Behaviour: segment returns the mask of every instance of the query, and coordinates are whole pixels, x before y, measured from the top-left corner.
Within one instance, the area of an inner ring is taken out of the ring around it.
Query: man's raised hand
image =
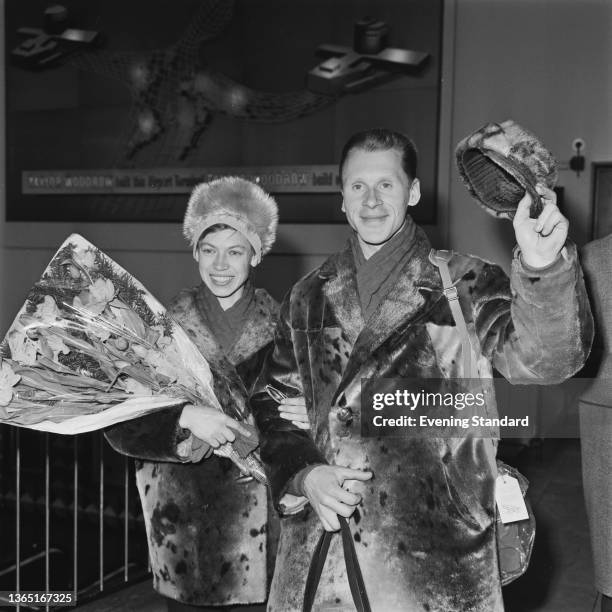
[[[567,237],[569,224],[568,220],[562,215],[557,206],[555,192],[538,183],[536,190],[540,196],[543,204],[543,209],[538,219],[532,219],[529,215],[532,198],[528,193],[520,200],[513,222],[517,244],[519,245],[523,262],[533,268],[543,268],[554,262],[565,243]]]

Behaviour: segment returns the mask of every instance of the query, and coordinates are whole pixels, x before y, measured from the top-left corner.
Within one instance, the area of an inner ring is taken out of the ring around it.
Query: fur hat
[[[487,211],[495,216],[512,219],[519,203],[526,191],[530,193],[533,201],[530,212],[532,218],[538,217],[543,207],[540,198],[535,189],[536,183],[540,182],[552,189],[556,183],[557,177],[556,162],[552,155],[535,136],[510,119],[500,124],[492,123],[487,124],[461,141],[456,148],[456,161],[460,175],[470,192]]]
[[[192,247],[195,259],[200,237],[205,230],[215,224],[225,224],[235,229],[244,235],[253,247],[257,261],[270,250],[274,242],[278,220],[278,208],[274,199],[255,183],[238,177],[223,177],[206,183],[201,183],[194,188],[188,203],[183,225],[183,233]]]

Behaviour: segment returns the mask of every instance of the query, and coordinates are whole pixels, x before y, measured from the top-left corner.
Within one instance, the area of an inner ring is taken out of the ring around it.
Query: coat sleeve
[[[253,389],[251,400],[251,406],[260,435],[260,455],[265,466],[275,507],[282,514],[290,514],[302,508],[305,501],[287,493],[287,489],[296,474],[310,465],[327,463],[317,447],[309,431],[299,429],[290,422],[280,417],[277,402],[273,400],[266,390],[266,386],[270,385],[287,396],[305,395],[295,355],[294,336],[289,323],[289,314],[290,300],[288,295],[282,305],[274,340],[274,346],[265,359],[261,373]]]
[[[530,269],[523,264],[517,249],[513,260],[510,281],[499,267],[488,264],[482,270],[472,296],[473,320],[484,354],[491,359],[493,366],[507,379],[514,382],[528,381],[543,384],[556,384],[574,375],[584,364],[589,353],[593,337],[593,321],[575,245],[569,243],[556,262],[541,270]]]
[[[143,460],[181,462],[197,461],[204,457],[210,455],[210,447],[196,438],[187,430],[180,427],[179,420],[183,406],[179,406],[160,411],[112,426],[105,431],[105,436],[113,449],[120,453]]]

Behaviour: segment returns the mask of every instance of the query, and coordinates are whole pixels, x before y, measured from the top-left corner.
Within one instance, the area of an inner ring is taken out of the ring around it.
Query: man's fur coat
[[[348,481],[350,490],[363,496],[350,524],[372,609],[378,612],[500,612],[503,608],[495,535],[494,485],[496,476],[495,443],[460,432],[456,437],[362,437],[360,386],[364,378],[462,378],[461,339],[442,289],[439,271],[429,262],[430,243],[418,227],[401,278],[365,325],[356,288],[354,259],[350,247],[332,257],[296,284],[282,306],[273,352],[269,354],[251,402],[262,435],[261,455],[267,466],[275,507],[287,513],[285,491],[295,475],[309,464],[326,463],[373,471],[371,482]],[[469,256],[455,255],[448,264],[468,327],[479,338],[482,354],[479,365],[481,377],[492,377],[493,366],[507,378],[555,382],[570,376],[584,363],[592,338],[592,320],[574,246],[568,246],[566,256],[541,273],[527,270],[515,257],[510,281],[500,267]],[[305,509],[281,519],[281,536],[268,607],[269,612],[300,611],[309,564],[323,526],[309,504]],[[342,552],[341,537],[334,536],[313,609],[353,610]],[[306,397],[311,432],[300,431],[278,418],[275,406],[263,391],[265,384]],[[483,410],[483,416],[498,414],[492,396]]]

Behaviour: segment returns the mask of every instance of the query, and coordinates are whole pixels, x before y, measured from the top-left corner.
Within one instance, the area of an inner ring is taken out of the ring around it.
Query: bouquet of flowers
[[[190,402],[223,409],[214,395],[210,367],[191,339],[141,283],[79,234],[73,234],[64,242],[32,289],[0,346],[0,421],[18,426],[64,434],[76,434],[99,429],[162,409]],[[243,446],[228,443],[216,450],[217,454],[232,459],[244,473],[265,482],[265,477],[259,458]],[[242,421],[246,415],[231,413],[232,417]]]

